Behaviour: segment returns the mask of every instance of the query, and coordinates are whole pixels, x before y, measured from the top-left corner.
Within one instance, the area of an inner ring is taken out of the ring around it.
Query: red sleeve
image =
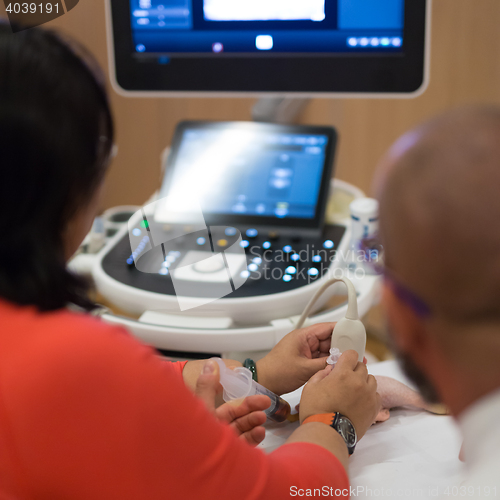
[[[182,373],[184,368],[188,361],[179,361],[177,362],[172,362],[171,365],[172,367],[178,374],[182,376]]]
[[[70,498],[74,500],[233,499],[290,498],[291,488],[348,488],[348,478],[340,462],[326,450],[316,445],[301,443],[286,445],[268,455],[237,438],[231,428],[218,422],[199,400],[186,388],[181,377],[182,366],[163,361],[150,350],[120,329],[109,327],[90,318],[81,321],[76,328],[70,323],[46,332],[44,336],[27,343],[3,370],[2,379],[4,391],[1,400],[6,420],[18,474],[27,498]]]

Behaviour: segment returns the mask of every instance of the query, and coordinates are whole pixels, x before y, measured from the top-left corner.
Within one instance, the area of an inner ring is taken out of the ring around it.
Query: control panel
[[[122,283],[142,290],[169,295],[178,295],[179,287],[173,286],[184,283],[181,294],[196,297],[214,297],[237,298],[278,293],[306,286],[322,277],[337,258],[337,250],[345,232],[345,226],[326,225],[320,237],[303,236],[299,230],[294,234],[251,227],[210,226],[198,231],[187,225],[160,225],[148,219],[139,222],[111,249],[103,259],[102,268],[109,276]],[[156,242],[158,234],[162,234],[161,242]]]

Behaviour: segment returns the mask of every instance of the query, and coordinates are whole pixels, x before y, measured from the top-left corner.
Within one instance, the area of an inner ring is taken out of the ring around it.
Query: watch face
[[[340,417],[337,424],[337,428],[339,433],[341,434],[349,448],[356,446],[357,438],[356,433],[353,424],[348,419],[344,417]]]

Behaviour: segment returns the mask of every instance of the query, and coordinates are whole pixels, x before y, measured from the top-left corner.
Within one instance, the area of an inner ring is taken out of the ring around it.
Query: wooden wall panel
[[[301,117],[301,122],[312,124],[332,124],[338,127],[341,136],[336,175],[369,191],[375,165],[383,153],[398,136],[419,122],[443,110],[465,103],[500,103],[500,2],[496,0],[434,0],[432,12],[431,73],[430,85],[423,95],[414,99],[395,100],[379,99],[370,100],[362,99],[339,100],[317,99],[312,101]],[[207,119],[242,120],[249,119],[253,99],[191,99],[125,98],[111,91],[118,134],[119,153],[110,171],[105,206],[133,203],[138,204],[145,200],[159,184],[159,155],[170,139],[176,123],[184,119]],[[52,27],[62,29],[85,44],[107,70],[107,55],[103,0],[80,0],[78,6],[66,15],[50,23]]]

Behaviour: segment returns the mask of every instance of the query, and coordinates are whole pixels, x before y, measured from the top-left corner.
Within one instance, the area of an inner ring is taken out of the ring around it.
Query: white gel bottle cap
[[[379,204],[377,200],[370,198],[360,198],[353,201],[350,205],[352,236],[352,241],[356,242],[364,238],[373,236],[378,230],[378,224]]]

